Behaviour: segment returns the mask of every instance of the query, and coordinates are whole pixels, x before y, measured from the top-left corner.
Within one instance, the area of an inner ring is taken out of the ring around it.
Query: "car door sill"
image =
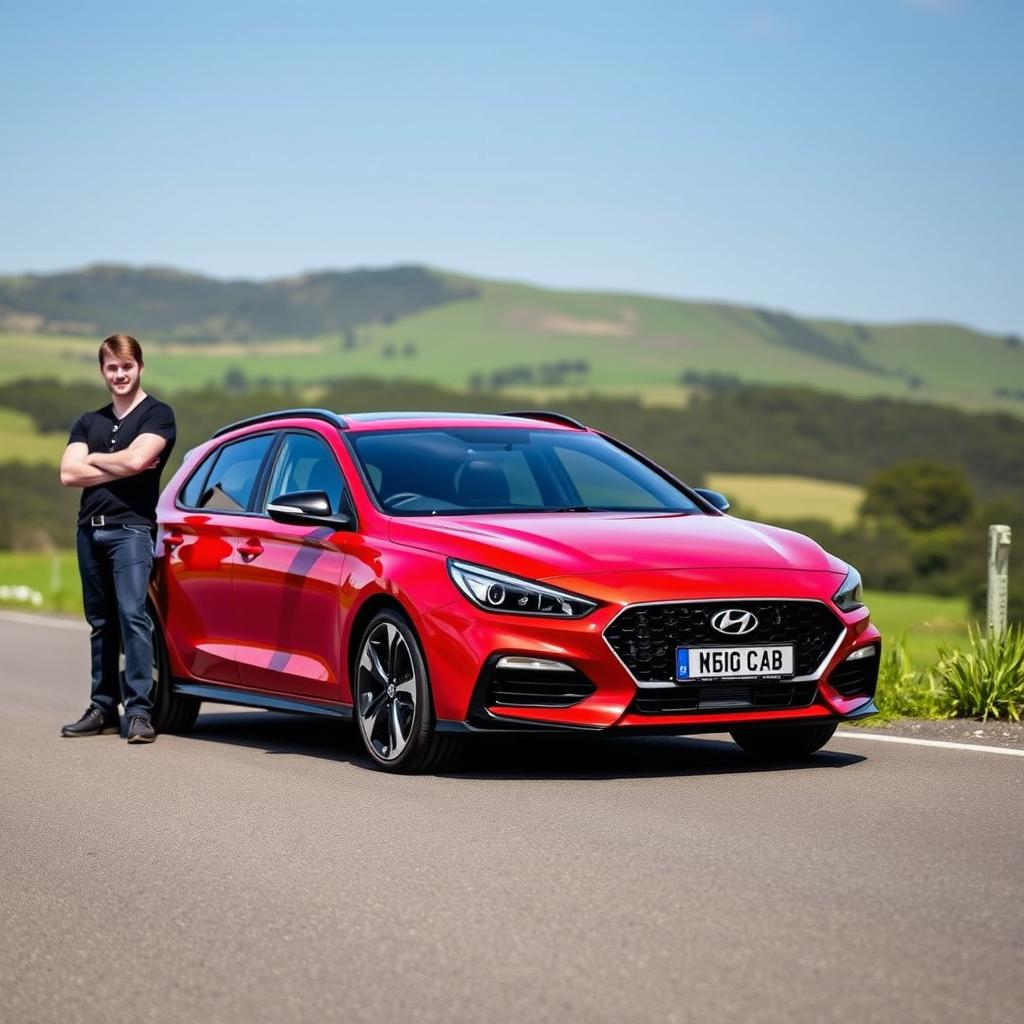
[[[317,702],[207,684],[199,684],[183,680],[174,680],[173,687],[175,693],[196,697],[204,701],[238,705],[292,713],[312,714],[349,720],[353,717],[352,705],[339,702]]]

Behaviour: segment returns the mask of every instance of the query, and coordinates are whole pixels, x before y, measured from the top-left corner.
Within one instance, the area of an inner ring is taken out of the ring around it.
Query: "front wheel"
[[[795,725],[737,728],[731,731],[732,738],[744,751],[760,759],[769,760],[788,760],[806,757],[823,747],[836,731],[837,723],[819,725]]]
[[[409,773],[441,770],[450,766],[458,755],[458,737],[437,734],[425,661],[417,638],[407,619],[395,610],[385,609],[373,617],[363,634],[355,660],[353,686],[356,718],[361,740],[375,765],[387,771]]]

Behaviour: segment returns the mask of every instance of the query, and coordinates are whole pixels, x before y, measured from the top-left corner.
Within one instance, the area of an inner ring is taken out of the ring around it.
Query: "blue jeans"
[[[112,525],[105,527],[80,527],[77,536],[77,552],[82,585],[85,616],[90,627],[92,704],[108,715],[113,714],[122,698],[126,715],[151,714],[153,653],[150,621],[146,611],[146,596],[153,560],[153,540],[149,529],[141,526]],[[120,685],[119,657],[122,644],[125,652],[124,694]]]

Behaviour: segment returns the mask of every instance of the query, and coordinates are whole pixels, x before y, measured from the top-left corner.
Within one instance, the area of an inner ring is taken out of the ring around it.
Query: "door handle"
[[[254,559],[263,553],[264,549],[258,538],[252,538],[240,544],[237,550],[244,560],[250,560]]]
[[[184,538],[180,532],[175,531],[164,534],[163,541],[164,547],[169,551],[173,550],[174,548],[183,544]]]

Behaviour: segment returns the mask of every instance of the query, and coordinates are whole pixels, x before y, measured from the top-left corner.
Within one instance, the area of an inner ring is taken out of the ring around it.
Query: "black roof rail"
[[[343,417],[332,411],[320,408],[292,408],[264,413],[248,417],[219,428],[212,436],[217,437],[243,427],[284,418],[299,417],[310,419],[315,419],[327,422],[341,430],[347,429],[348,425]]]
[[[543,410],[522,410],[518,411],[508,411],[500,414],[504,416],[526,418],[556,423],[583,430],[589,429],[581,422],[564,414],[553,411]]]

